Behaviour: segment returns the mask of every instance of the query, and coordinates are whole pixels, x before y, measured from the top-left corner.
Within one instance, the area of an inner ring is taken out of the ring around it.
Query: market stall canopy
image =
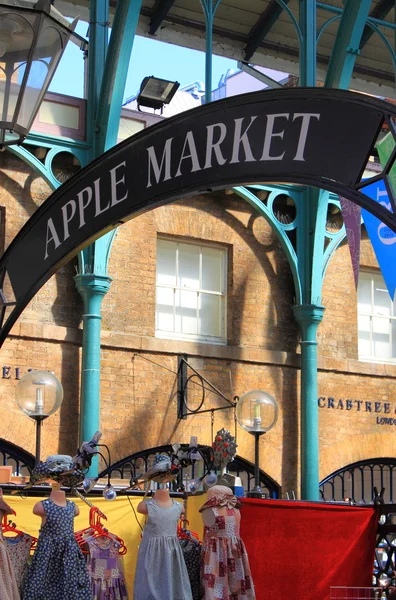
[[[248,61],[254,64],[284,71],[298,76],[299,41],[293,18],[298,24],[300,2],[296,0],[284,0],[280,3],[275,0],[221,0],[216,11],[213,24],[213,53],[223,56]],[[357,55],[351,88],[385,97],[396,97],[394,86],[394,65],[391,51],[396,30],[394,0],[373,0],[359,49],[349,49]],[[143,0],[137,34],[186,47],[205,50],[205,18],[200,0]],[[344,7],[344,0],[327,0],[327,2],[316,2],[318,41],[317,51],[318,79],[323,82]],[[56,2],[57,9],[69,17],[79,16],[88,21],[89,0],[63,0]],[[112,0],[110,4],[111,19],[116,2]]]

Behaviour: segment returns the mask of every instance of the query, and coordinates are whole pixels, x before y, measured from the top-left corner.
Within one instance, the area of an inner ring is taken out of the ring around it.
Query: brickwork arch
[[[340,440],[337,444],[321,447],[320,460],[320,476],[323,480],[330,474],[351,464],[370,459],[376,459],[383,458],[385,447],[387,456],[396,456],[396,438],[393,429],[389,427],[389,432],[380,431],[375,433],[365,434],[358,434],[350,436],[346,439]]]

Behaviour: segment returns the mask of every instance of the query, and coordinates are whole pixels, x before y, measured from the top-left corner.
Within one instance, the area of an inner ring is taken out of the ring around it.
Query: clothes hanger
[[[1,528],[3,534],[10,532],[16,535],[12,536],[5,536],[11,539],[14,537],[18,537],[19,535],[24,536],[28,535],[32,542],[30,548],[31,552],[35,547],[38,539],[18,529],[17,528],[15,523],[7,519],[8,515],[4,514],[2,519]],[[16,515],[15,510],[13,515]]]
[[[92,506],[90,509],[89,520],[89,527],[83,529],[75,533],[75,538],[84,554],[89,554],[89,548],[87,547],[87,543],[90,538],[93,539],[101,537],[105,537],[117,542],[119,545],[118,554],[123,555],[127,553],[127,549],[123,540],[116,535],[109,532],[104,526],[101,519],[107,520],[106,515],[96,507]]]

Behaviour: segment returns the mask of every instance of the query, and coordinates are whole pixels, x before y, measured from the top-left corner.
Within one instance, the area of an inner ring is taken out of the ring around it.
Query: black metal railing
[[[347,498],[358,504],[369,504],[373,502],[374,498],[374,488],[381,489],[385,488],[384,495],[384,500],[386,504],[393,504],[396,500],[396,460],[393,458],[380,458],[378,459],[369,459],[353,463],[334,472],[324,479],[320,484],[320,489],[321,499],[325,501],[342,501]]]
[[[4,440],[0,439],[0,466],[12,466],[12,474],[20,476],[29,476],[29,469],[33,469],[35,462],[35,457],[18,446]]]
[[[110,471],[111,477],[129,480],[148,470],[155,454],[160,453],[164,453],[169,455],[173,452],[171,445],[164,445],[135,453],[118,461],[100,473],[100,477],[106,477]],[[237,455],[233,462],[228,465],[228,472],[233,475],[241,478],[241,482],[246,491],[250,491],[254,486],[254,465]],[[189,480],[202,476],[203,464],[199,461],[187,468],[181,469],[176,480],[172,485],[174,491],[187,484]],[[270,477],[260,470],[260,484],[269,498],[278,498],[280,493],[280,486]]]

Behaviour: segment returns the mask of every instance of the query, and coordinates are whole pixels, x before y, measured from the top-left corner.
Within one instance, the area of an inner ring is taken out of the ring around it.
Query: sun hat
[[[207,494],[207,501],[203,504],[199,510],[201,512],[206,509],[216,506],[231,508],[239,508],[241,505],[241,500],[233,494],[233,491],[229,487],[221,485],[216,485],[209,488]]]

